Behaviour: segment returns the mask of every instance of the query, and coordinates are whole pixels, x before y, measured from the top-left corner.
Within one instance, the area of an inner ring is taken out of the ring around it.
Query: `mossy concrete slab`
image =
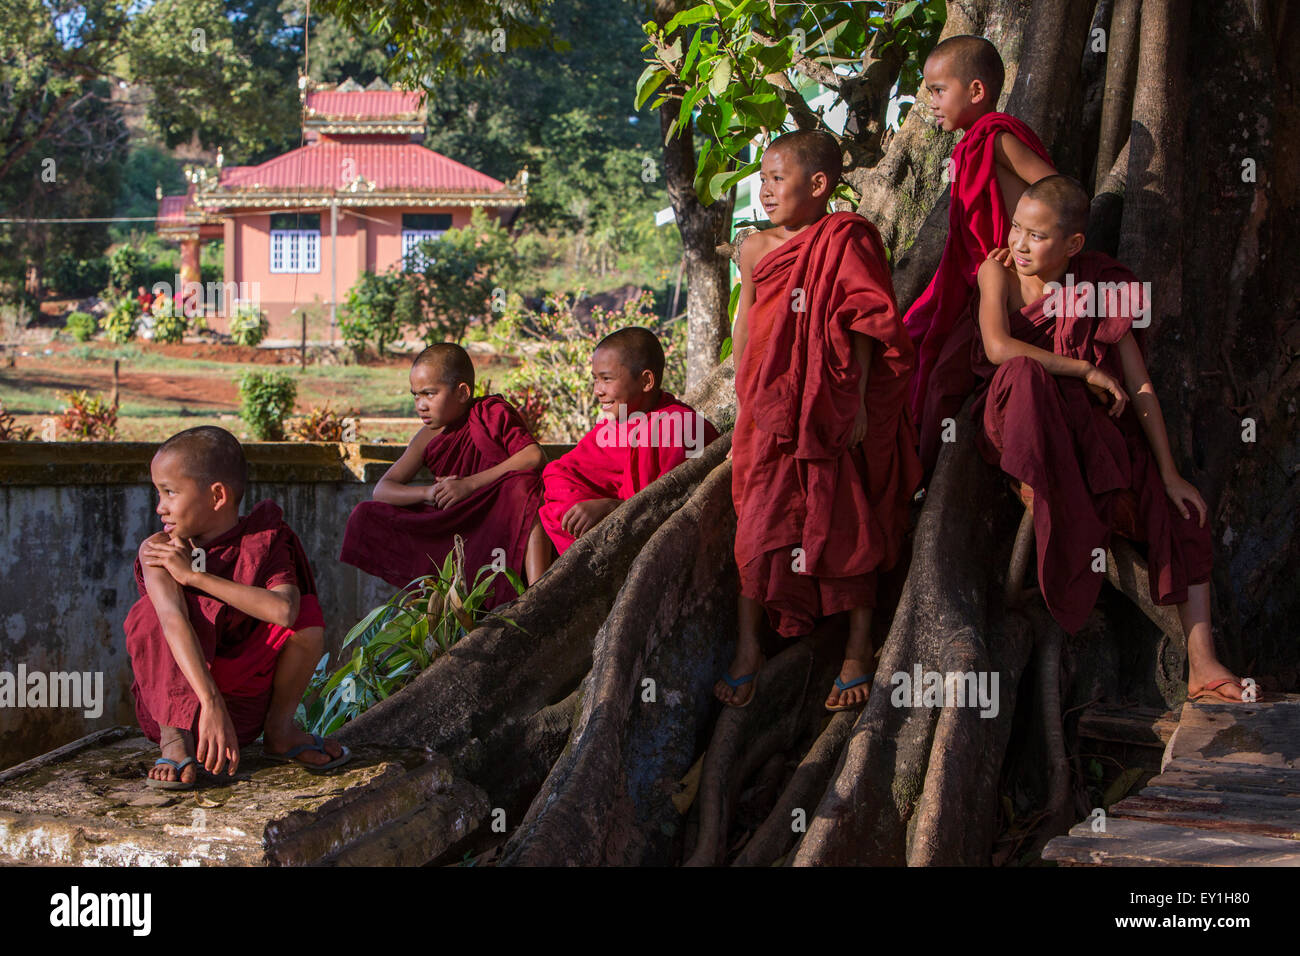
[[[333,773],[315,776],[299,766],[266,760],[258,743],[242,750],[239,771],[233,782],[177,792],[148,789],[143,780],[159,751],[133,728],[112,728],[0,773],[0,864],[111,866],[243,866],[328,864],[419,865],[430,861],[471,833],[490,812],[486,795],[474,785],[454,778],[448,760],[428,750],[357,747],[351,762]]]

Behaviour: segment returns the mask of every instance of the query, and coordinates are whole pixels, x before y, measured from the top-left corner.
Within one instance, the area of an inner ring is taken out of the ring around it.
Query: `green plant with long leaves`
[[[331,675],[328,654],[320,661],[297,713],[301,724],[311,732],[329,734],[380,701],[397,692],[489,616],[517,627],[514,621],[485,608],[498,574],[503,574],[519,594],[525,589],[522,579],[512,569],[483,566],[467,584],[463,540],[457,536],[439,571],[414,580],[382,605],[372,610],[345,637],[342,648],[353,652]]]

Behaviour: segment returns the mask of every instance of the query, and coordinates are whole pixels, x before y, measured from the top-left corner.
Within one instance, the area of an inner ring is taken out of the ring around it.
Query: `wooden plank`
[[[1187,703],[1183,706],[1177,731],[1167,748],[1166,762],[1183,758],[1284,769],[1300,770],[1300,695],[1275,695],[1260,703],[1240,704]]]
[[[1207,830],[1259,835],[1292,840],[1300,840],[1300,801],[1290,801],[1288,806],[1267,806],[1260,803],[1240,800],[1237,794],[1214,794],[1206,792],[1180,792],[1174,797],[1154,795],[1146,790],[1113,804],[1108,813],[1108,819],[1117,817]]]
[[[1153,708],[1136,707],[1108,704],[1095,704],[1088,707],[1081,713],[1078,725],[1078,733],[1080,737],[1132,745],[1165,747],[1178,725],[1177,714]]]
[[[1092,832],[1090,823],[1083,823],[1072,828],[1068,835],[1052,839],[1044,849],[1043,858],[1050,861],[1087,865],[1124,866],[1300,866],[1300,842],[1263,836],[1210,831],[1112,817],[1107,819],[1105,833]]]
[[[1300,796],[1300,771],[1275,768],[1259,767],[1246,764],[1230,764],[1186,758],[1181,758],[1167,765],[1162,773],[1148,781],[1148,786],[1156,786],[1267,794],[1282,796]]]
[[[39,768],[64,761],[89,748],[110,743],[128,736],[141,734],[137,728],[120,725],[97,731],[50,751],[8,768],[0,772],[0,784],[13,780]]]

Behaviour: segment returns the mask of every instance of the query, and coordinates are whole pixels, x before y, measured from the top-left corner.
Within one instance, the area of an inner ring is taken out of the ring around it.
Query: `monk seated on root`
[[[716,429],[692,408],[661,388],[665,363],[663,347],[653,332],[642,327],[629,327],[612,332],[599,343],[592,356],[593,388],[602,413],[595,427],[570,452],[547,465],[543,472],[544,500],[533,535],[534,544],[548,548],[548,538],[560,555],[627,499],[685,460],[698,454],[717,437]]]
[[[749,235],[740,248],[741,293],[733,337],[736,360],[737,419],[733,437],[733,498],[738,519],[735,552],[740,578],[738,645],[733,662],[715,688],[716,696],[729,706],[745,707],[757,691],[755,681],[764,662],[759,632],[763,611],[782,638],[809,634],[819,617],[848,611],[849,633],[842,669],[825,703],[831,711],[861,706],[867,700],[871,670],[870,626],[878,572],[893,567],[909,525],[909,503],[921,474],[906,397],[915,357],[897,308],[883,246],[874,225],[857,213],[826,211],[843,166],[839,144],[828,132],[798,131],[779,137],[762,157],[760,196],[774,227]]]
[[[1039,585],[1048,609],[1066,632],[1077,632],[1094,606],[1104,575],[1097,563],[1116,531],[1146,543],[1151,599],[1158,605],[1176,605],[1189,648],[1188,698],[1235,702],[1243,699],[1243,685],[1215,656],[1210,619],[1211,543],[1206,502],[1175,466],[1162,414],[1133,327],[1134,317],[1150,316],[1150,296],[1127,268],[1102,253],[1082,251],[1089,210],[1088,196],[1074,179],[1054,174],[1028,187],[1018,202],[1009,233],[1009,249],[995,250],[979,269],[979,335],[972,360],[985,386],[974,411],[983,427],[979,439],[984,457],[1032,489]]]
[[[439,343],[420,352],[410,369],[410,387],[422,425],[403,453],[378,482],[371,501],[358,504],[349,518],[339,559],[401,588],[425,575],[438,573],[459,535],[464,541],[467,585],[485,565],[524,571],[531,584],[549,564],[547,549],[526,550],[541,501],[541,470],[546,456],[515,408],[498,394],[473,398],[475,371],[468,352],[454,343]],[[496,576],[484,606],[493,607],[512,599],[517,593],[505,574]],[[424,466],[435,478],[433,485],[411,484]]]
[[[125,620],[126,644],[134,675],[133,692],[139,724],[148,738],[161,744],[162,755],[148,775],[147,786],[176,791],[195,787],[200,766],[215,775],[236,773],[241,749],[264,732],[265,756],[322,772],[344,764],[351,754],[336,741],[305,732],[293,724],[293,714],[324,651],[324,623],[312,571],[302,546],[274,503],[264,500],[242,519],[237,511],[247,483],[247,465],[239,441],[223,428],[204,426],[177,433],[160,446],[150,466],[164,529],[141,543],[134,573],[140,596]]]

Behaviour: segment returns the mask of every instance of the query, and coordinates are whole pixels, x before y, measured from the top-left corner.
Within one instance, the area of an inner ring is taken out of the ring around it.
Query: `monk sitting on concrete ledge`
[[[324,649],[324,623],[310,566],[301,543],[273,502],[263,501],[242,519],[237,511],[247,483],[247,465],[240,442],[223,428],[204,426],[177,433],[160,446],[150,465],[164,529],[142,542],[134,570],[140,596],[125,621],[126,643],[135,677],[132,689],[140,725],[148,739],[161,743],[162,755],[148,774],[148,787],[178,791],[195,787],[200,766],[213,775],[236,773],[241,749],[264,732],[265,756],[322,772],[343,764],[351,756],[345,747],[294,726],[293,715]]]

